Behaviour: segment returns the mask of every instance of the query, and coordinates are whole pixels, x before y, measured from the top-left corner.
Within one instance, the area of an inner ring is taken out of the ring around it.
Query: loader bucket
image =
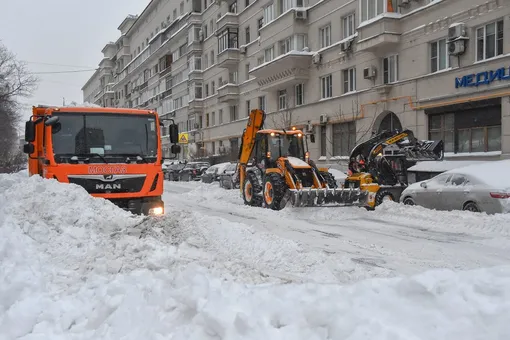
[[[343,206],[347,205],[364,206],[366,203],[368,192],[361,190],[358,188],[346,188],[342,189],[332,188],[323,188],[319,189],[313,188],[307,188],[303,189],[289,189],[288,192],[290,197],[289,199],[293,207],[333,206]]]

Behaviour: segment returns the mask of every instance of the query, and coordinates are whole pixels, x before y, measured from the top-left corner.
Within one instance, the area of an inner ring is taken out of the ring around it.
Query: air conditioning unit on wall
[[[372,79],[376,78],[377,74],[377,70],[374,66],[370,66],[363,69],[363,75],[364,79]]]
[[[306,20],[307,18],[307,10],[305,9],[297,8],[294,13],[295,17],[295,19],[300,20]]]
[[[319,119],[320,124],[327,124],[328,120],[328,116],[326,114],[322,114],[321,116],[320,114],[320,121]]]

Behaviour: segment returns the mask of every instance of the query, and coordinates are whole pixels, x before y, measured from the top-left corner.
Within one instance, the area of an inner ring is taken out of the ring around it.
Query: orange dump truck
[[[160,127],[162,123],[154,110],[142,110],[123,108],[85,107],[60,107],[38,106],[33,108],[33,116],[25,123],[25,140],[24,151],[29,157],[29,176],[38,175],[64,183],[73,183],[81,186],[93,196],[108,199],[118,206],[135,214],[154,215],[164,214],[162,160],[163,162]],[[172,152],[176,156],[180,151],[177,126],[172,120],[170,127],[170,139]]]

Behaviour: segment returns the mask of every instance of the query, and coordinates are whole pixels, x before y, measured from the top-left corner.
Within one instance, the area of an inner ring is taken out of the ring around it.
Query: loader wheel
[[[251,173],[247,173],[245,181],[243,187],[243,197],[245,205],[255,206],[259,207],[262,206],[262,197],[256,194],[261,192],[261,188],[254,174],[250,172]]]
[[[265,181],[263,194],[264,198],[264,202],[269,209],[276,210],[280,210],[283,208],[282,201],[285,195],[287,188],[284,178],[280,174],[271,173],[266,176],[266,181]]]
[[[394,197],[393,195],[390,191],[384,190],[377,193],[375,201],[376,205],[377,206],[388,200],[394,201]]]
[[[326,182],[329,188],[338,188],[337,182],[332,174],[328,172],[325,172],[321,171],[320,173]]]

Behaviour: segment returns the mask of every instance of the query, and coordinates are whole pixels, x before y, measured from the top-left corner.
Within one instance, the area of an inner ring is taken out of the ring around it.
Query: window
[[[238,48],[238,30],[234,28],[227,28],[222,32],[218,38],[218,54],[229,48]]]
[[[249,26],[245,28],[245,43],[247,44],[251,42],[250,32],[250,28]]]
[[[212,81],[211,84],[211,93],[213,96],[216,92],[215,81]]]
[[[229,107],[230,113],[230,120],[231,122],[235,121],[239,119],[238,115],[237,106],[231,106]]]
[[[264,21],[263,21],[264,19],[263,18],[259,18],[257,22],[257,26],[258,36],[260,36],[260,30],[263,26]]]
[[[213,49],[210,53],[210,59],[211,65],[214,65],[215,61],[214,55],[214,51]]]
[[[250,78],[249,72],[250,68],[250,64],[248,62],[245,66],[245,70],[246,78],[244,79],[249,80]]]
[[[183,15],[184,11],[184,4],[183,0],[180,4],[180,15]]]
[[[223,109],[220,109],[218,112],[218,116],[219,124],[223,124]]]
[[[472,128],[458,129],[458,147],[457,152],[461,153],[482,152],[501,151],[501,125],[497,126],[489,126]]]
[[[351,14],[346,16],[342,18],[342,26],[343,30],[342,35],[344,39],[351,36],[355,34],[356,31],[355,26],[355,14],[353,13]]]
[[[297,84],[295,87],[295,105],[298,106],[303,105],[304,103],[304,84]]]
[[[320,128],[320,155],[323,156],[327,156],[327,140],[326,129],[326,125],[321,125]]]
[[[205,84],[205,97],[208,97],[209,95],[209,84]]]
[[[279,90],[278,93],[278,110],[285,110],[287,107],[287,95],[286,90]]]
[[[351,69],[347,69],[343,70],[343,93],[346,93],[351,92],[356,90],[356,69],[354,68],[349,68]]]
[[[209,127],[210,126],[210,122],[209,117],[210,119],[209,113],[206,113],[206,127]]]
[[[354,147],[356,143],[356,126],[355,122],[348,122],[346,123],[340,123],[332,125],[333,139],[333,156],[349,156],[351,151]]]
[[[293,7],[293,0],[279,0],[280,11],[280,15],[281,14],[287,11]]]
[[[329,46],[331,43],[331,26],[329,25],[319,29],[320,48],[323,48]]]
[[[429,139],[434,140],[443,140],[444,144],[445,152],[454,152],[454,116],[453,112],[448,114],[434,115],[429,116]]]
[[[274,57],[274,46],[266,49],[265,48],[264,55],[264,62],[266,62],[271,61]]]
[[[202,58],[199,56],[193,56],[190,60],[189,66],[190,68],[189,70],[190,72],[195,71],[201,71],[202,69],[202,62],[201,64]]]
[[[247,100],[246,103],[246,108],[247,116],[249,116],[251,109],[250,104],[250,100]]]
[[[215,126],[216,124],[216,119],[215,112],[212,112],[211,117],[212,117],[211,120],[211,126]]]
[[[211,36],[214,32],[214,23],[212,19],[211,19],[209,24],[210,30],[210,31]]]
[[[321,98],[323,99],[332,97],[332,76],[331,74],[320,78],[321,94]]]
[[[495,57],[503,54],[503,20],[499,20],[478,28],[476,31],[476,60],[478,61]]]
[[[173,20],[176,20],[177,16],[177,9],[174,9],[173,12]]]
[[[238,82],[238,72],[236,71],[232,71],[234,72],[229,72],[229,83],[233,84],[237,84]]]
[[[297,51],[301,51],[304,50],[305,47],[307,47],[307,35],[305,34],[298,34],[295,36],[296,40],[296,44],[295,48]]]
[[[385,2],[387,0],[362,0],[360,1],[361,13],[361,22],[369,20],[383,13],[384,12]],[[392,8],[391,8],[387,11],[393,12]]]
[[[386,84],[392,83],[398,81],[398,55],[393,55],[383,59],[383,83]]]
[[[282,55],[287,53],[291,51],[292,47],[292,38],[290,37],[279,42],[279,54]]]
[[[250,4],[250,0],[245,0],[245,7],[248,7]]]
[[[271,3],[271,4],[265,7],[264,10],[263,24],[267,24],[272,21],[273,21],[275,17],[274,18],[275,13],[274,9],[275,9],[274,3]]]
[[[447,39],[442,39],[431,43],[431,50],[430,48],[431,54],[430,58],[431,64],[431,72],[433,73],[447,68],[449,63],[449,58],[447,46]]]
[[[262,96],[258,97],[258,108],[261,110],[265,111],[266,109],[266,103],[265,96]]]

